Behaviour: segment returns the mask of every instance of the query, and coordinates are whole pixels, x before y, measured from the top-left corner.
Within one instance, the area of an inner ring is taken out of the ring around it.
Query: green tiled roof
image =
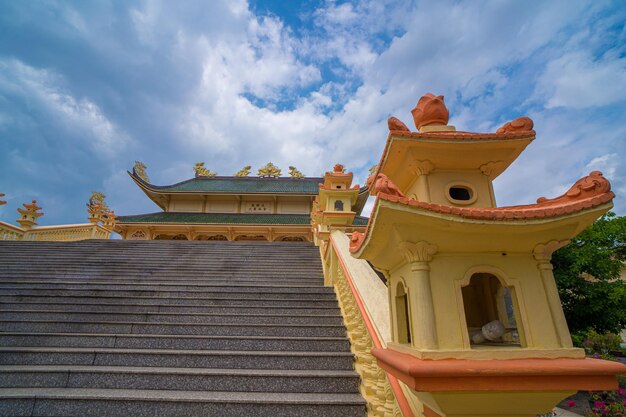
[[[221,192],[244,193],[285,193],[317,195],[319,191],[319,184],[323,182],[323,178],[312,177],[310,178],[270,178],[248,177],[213,177],[211,178],[195,178],[171,185],[167,186],[157,186],[149,184],[150,188],[156,191],[167,192]]]
[[[192,213],[170,212],[159,212],[147,214],[124,216],[118,216],[120,223],[181,223],[204,224],[253,224],[276,225],[306,225],[310,224],[310,215],[306,214],[264,214],[232,213]],[[367,225],[368,218],[357,216],[353,224],[356,225]]]

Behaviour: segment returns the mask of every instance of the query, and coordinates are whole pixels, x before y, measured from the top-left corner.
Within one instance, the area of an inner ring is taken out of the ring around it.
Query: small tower
[[[91,196],[87,205],[88,219],[91,223],[96,224],[101,221],[104,214],[108,212],[109,209],[105,201],[106,196],[103,193],[94,191]]]
[[[336,164],[331,172],[326,172],[324,176],[324,183],[319,185],[319,194],[315,201],[312,216],[315,238],[316,242],[319,240],[327,240],[330,232],[332,228],[344,228],[352,224],[356,214],[352,209],[357,200],[359,189],[358,184],[351,188],[353,176],[352,172],[346,173],[344,166],[340,164]]]
[[[37,212],[42,208],[38,206],[36,200],[32,200],[31,204],[24,203],[23,205],[25,209],[19,208],[16,210],[20,213],[20,217],[16,221],[25,229],[29,229],[37,225],[37,219],[45,214]]]
[[[495,133],[458,132],[447,124],[448,112],[442,98],[429,94],[420,99],[413,115],[418,132],[411,132],[399,119],[389,119],[390,132],[380,164],[368,181],[371,194],[377,197],[366,234],[353,233],[350,250],[355,257],[368,260],[388,277],[392,339],[385,349],[372,349],[380,366],[411,387],[422,401],[431,401],[449,417],[464,415],[499,415],[532,416],[546,412],[561,399],[577,389],[602,390],[616,387],[615,374],[625,371],[623,365],[585,358],[584,351],[573,347],[559,298],[550,262],[552,254],[613,206],[609,182],[598,172],[593,172],[575,183],[565,195],[552,199],[541,198],[528,206],[496,207],[492,181],[508,167],[535,138],[532,120],[522,117],[506,124]]]

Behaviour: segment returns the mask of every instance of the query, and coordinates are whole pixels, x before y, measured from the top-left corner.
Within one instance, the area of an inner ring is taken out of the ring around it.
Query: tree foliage
[[[566,318],[571,332],[575,333],[592,329],[602,333],[607,331],[618,333],[626,326],[626,282],[619,279],[621,269],[625,267],[626,255],[626,217],[619,217],[609,212],[591,225],[575,238],[571,243],[555,252],[552,259],[555,277]]]

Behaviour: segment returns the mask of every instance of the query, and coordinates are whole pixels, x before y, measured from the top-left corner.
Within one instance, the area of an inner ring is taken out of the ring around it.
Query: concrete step
[[[202,293],[213,292],[236,291],[249,292],[255,289],[263,291],[290,292],[296,291],[318,293],[331,293],[333,289],[316,285],[308,285],[304,283],[291,284],[281,283],[222,282],[207,282],[200,284],[162,284],[149,282],[140,284],[124,282],[93,283],[64,281],[66,282],[42,282],[33,283],[29,282],[9,283],[0,283],[0,291],[5,292],[9,292],[15,289],[21,289],[39,290],[43,289],[53,291],[74,289],[87,290],[100,290],[104,291],[113,290],[151,292],[179,292]]]
[[[268,370],[246,369],[206,369],[146,367],[70,366],[49,365],[51,366],[0,366],[0,388],[84,388],[162,390],[203,391],[316,393],[353,393],[358,390],[359,376],[353,371],[319,370]]]
[[[0,365],[66,365],[153,367],[200,368],[298,370],[353,370],[353,358],[350,352],[296,352],[250,351],[202,350],[131,349],[44,347],[1,347],[0,352]]]
[[[60,296],[56,294],[27,295],[19,294],[0,294],[0,302],[15,303],[23,302],[44,303],[54,302],[72,304],[85,303],[113,303],[151,305],[190,306],[232,306],[269,307],[277,306],[300,307],[306,308],[311,307],[332,307],[337,308],[337,301],[333,299],[316,299],[304,300],[296,297],[272,298],[266,296],[262,298],[256,297],[229,297],[228,294],[224,295],[207,297],[180,297],[176,298],[139,296],[118,296],[110,297],[88,296]]]
[[[0,310],[0,321],[24,320],[33,321],[41,320],[95,322],[107,321],[159,323],[236,324],[254,325],[259,324],[278,324],[282,325],[295,324],[308,324],[343,325],[343,316],[318,315],[260,314],[229,314],[225,315],[205,313],[188,314],[184,313],[125,313],[112,310],[103,312],[63,311]]]
[[[0,309],[4,310],[59,311],[103,312],[114,311],[120,313],[128,312],[133,313],[188,313],[227,314],[263,314],[312,315],[322,315],[335,316],[341,314],[339,307],[307,307],[303,308],[283,305],[261,306],[257,307],[244,305],[236,306],[189,306],[158,304],[131,304],[109,303],[80,303],[80,299],[75,303],[55,303],[17,302],[9,303],[0,300]]]
[[[148,349],[210,350],[261,351],[308,351],[331,352],[350,352],[350,345],[347,337],[288,337],[240,336],[170,335],[107,334],[89,333],[0,333],[0,346],[5,347],[74,347]]]
[[[0,242],[0,416],[170,416],[347,416],[365,416],[365,403],[359,393],[359,380],[353,365],[353,357],[333,288],[324,288],[319,250],[311,244],[249,242],[105,241],[74,242]]]
[[[222,287],[217,287],[209,291],[161,291],[155,290],[151,291],[147,290],[86,290],[79,288],[68,288],[55,290],[49,289],[26,288],[6,289],[2,290],[5,295],[37,295],[78,296],[84,297],[93,296],[101,297],[120,296],[150,296],[156,298],[171,298],[175,297],[180,298],[206,297],[219,295],[228,297],[245,298],[269,297],[278,299],[283,298],[320,299],[335,299],[335,294],[327,288],[322,287],[318,288],[303,289],[299,288],[257,288],[252,286],[244,288]]]
[[[325,325],[321,324],[299,325],[255,324],[251,325],[239,324],[208,324],[186,323],[156,323],[134,322],[118,322],[104,321],[100,322],[64,321],[26,321],[15,320],[11,321],[0,321],[0,332],[49,333],[73,333],[144,334],[194,335],[217,336],[268,336],[291,337],[344,337],[346,334],[344,325]]]
[[[301,393],[243,393],[203,391],[128,390],[96,389],[25,388],[0,389],[0,415],[37,417],[68,416],[95,417],[101,416],[116,417],[141,416],[196,417],[216,416],[225,417],[259,416],[288,417],[302,416],[313,417],[363,417],[365,413],[365,402],[359,394]]]

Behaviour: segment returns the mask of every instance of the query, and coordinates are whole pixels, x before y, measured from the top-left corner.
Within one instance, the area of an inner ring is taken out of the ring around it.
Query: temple
[[[0,301],[0,349],[5,367],[0,365],[0,413],[27,410],[26,415],[114,415],[201,416],[422,417],[468,417],[491,416],[532,417],[546,413],[576,391],[616,390],[616,375],[626,373],[624,364],[587,357],[582,349],[573,346],[552,269],[551,255],[611,208],[614,196],[609,181],[597,170],[575,182],[565,194],[526,205],[497,207],[493,183],[536,138],[532,119],[520,116],[492,133],[463,132],[448,124],[449,113],[442,96],[425,94],[411,111],[416,131],[392,116],[383,153],[364,186],[353,185],[354,175],[338,163],[320,177],[306,177],[292,166],[287,177],[271,162],[252,175],[250,165],[231,176],[219,176],[199,161],[194,167],[195,177],[172,185],[152,185],[142,162],[136,162],[129,177],[161,210],[154,213],[116,216],[96,191],[87,203],[88,225],[37,226],[41,208],[35,200],[19,209],[18,226],[0,222],[1,240],[21,240],[0,243],[0,285],[8,291]],[[370,218],[360,216],[369,195],[375,198]],[[121,234],[123,241],[108,240],[112,231]]]
[[[314,201],[324,183],[324,177],[305,177],[292,166],[290,177],[281,177],[281,170],[270,163],[259,170],[257,176],[249,176],[250,167],[246,167],[234,176],[213,176],[208,170],[196,169],[196,177],[173,185],[161,186],[150,184],[143,164],[137,163],[129,175],[137,185],[162,211],[156,213],[118,216],[119,223],[116,229],[124,239],[135,240],[237,240],[288,241],[312,241],[311,214]],[[368,220],[360,215],[369,193],[367,187],[361,187],[352,200],[337,210],[356,213],[345,225],[348,232],[363,229]]]

